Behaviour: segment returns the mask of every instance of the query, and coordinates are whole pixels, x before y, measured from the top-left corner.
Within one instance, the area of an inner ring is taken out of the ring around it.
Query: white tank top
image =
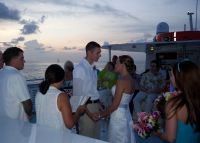
[[[46,126],[58,129],[67,129],[69,132],[70,130],[66,128],[63,120],[62,115],[59,109],[58,110],[57,101],[58,95],[62,92],[56,88],[52,86],[50,86],[46,94],[44,96],[42,93],[38,92],[36,96],[35,102],[36,110],[36,122],[37,124]]]

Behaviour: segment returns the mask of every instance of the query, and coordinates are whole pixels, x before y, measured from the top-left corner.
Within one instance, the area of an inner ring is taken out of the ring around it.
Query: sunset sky
[[[133,42],[140,42],[151,41],[155,35],[157,23],[164,21],[168,23],[171,31],[178,31],[183,30],[185,23],[187,26],[187,30],[189,30],[189,19],[187,13],[188,11],[195,12],[196,0],[0,0],[0,50],[4,51],[6,47],[14,46],[18,46],[24,49],[27,61],[52,61],[58,59],[64,60],[68,59],[77,60],[84,55],[84,46],[90,41],[95,41],[102,45],[107,43],[111,44]],[[133,55],[137,58],[141,58],[141,53],[134,53]],[[198,30],[200,30],[200,17],[198,20]],[[102,55],[105,56],[107,52],[103,50]],[[195,22],[195,13],[193,19]],[[198,10],[198,14],[200,14],[200,10]]]

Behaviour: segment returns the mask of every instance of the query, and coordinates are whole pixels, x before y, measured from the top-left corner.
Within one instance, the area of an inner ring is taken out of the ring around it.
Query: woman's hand
[[[99,116],[101,114],[97,113],[93,113],[88,110],[89,109],[86,109],[86,113],[90,119],[96,122],[97,121],[100,119]]]
[[[79,116],[84,114],[86,111],[86,105],[80,105],[77,110],[77,112]]]
[[[93,113],[89,111],[89,110],[86,106],[86,111],[85,111],[87,115],[91,120],[96,121],[93,117]]]
[[[92,113],[92,116],[93,120],[97,121],[101,119],[101,117],[100,113]]]

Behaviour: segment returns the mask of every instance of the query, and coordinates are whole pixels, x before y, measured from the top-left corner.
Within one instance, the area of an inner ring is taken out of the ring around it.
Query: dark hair
[[[86,46],[86,52],[89,51],[94,50],[96,48],[101,48],[101,46],[97,43],[93,41],[89,42]]]
[[[118,56],[117,55],[113,55],[112,60],[113,61],[114,60],[115,62],[118,58]]]
[[[113,70],[114,68],[114,64],[111,62],[107,62],[106,67],[105,65],[104,69],[107,68],[108,70],[108,67],[112,67]]]
[[[133,68],[133,70],[136,71],[137,69],[136,65],[134,63]]]
[[[3,59],[6,65],[9,65],[11,60],[16,57],[19,56],[20,53],[23,53],[23,50],[17,47],[11,47],[9,48],[8,48],[4,51],[3,55]]]
[[[121,55],[123,56],[119,56],[119,60],[121,64],[125,64],[127,71],[131,74],[132,73],[134,69],[133,70],[134,66],[134,62],[133,58],[127,55]]]
[[[39,89],[42,94],[46,94],[47,90],[48,90],[50,85],[54,83],[56,83],[62,81],[64,78],[64,71],[62,67],[56,64],[54,64],[50,65],[46,70],[45,73],[45,77],[44,81],[41,82],[39,86]]]
[[[186,122],[191,124],[195,129],[195,131],[200,131],[200,115],[199,117],[200,109],[200,98],[199,94],[200,84],[200,71],[197,65],[190,61],[184,61],[176,64],[172,66],[176,85],[176,88],[182,92],[177,96],[171,99],[169,102],[174,102],[173,107],[171,111],[175,111],[174,114],[179,109],[185,105],[187,109],[188,115],[187,120]]]
[[[158,60],[153,60],[150,62],[156,64],[156,68],[159,69],[160,68],[160,64]]]

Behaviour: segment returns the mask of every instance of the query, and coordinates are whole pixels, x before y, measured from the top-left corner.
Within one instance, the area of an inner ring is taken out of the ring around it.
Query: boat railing
[[[35,113],[35,99],[36,93],[37,93],[39,89],[39,85],[43,79],[41,78],[39,79],[32,79],[26,80],[27,82],[28,89],[30,94],[33,105],[33,109],[32,112]]]

